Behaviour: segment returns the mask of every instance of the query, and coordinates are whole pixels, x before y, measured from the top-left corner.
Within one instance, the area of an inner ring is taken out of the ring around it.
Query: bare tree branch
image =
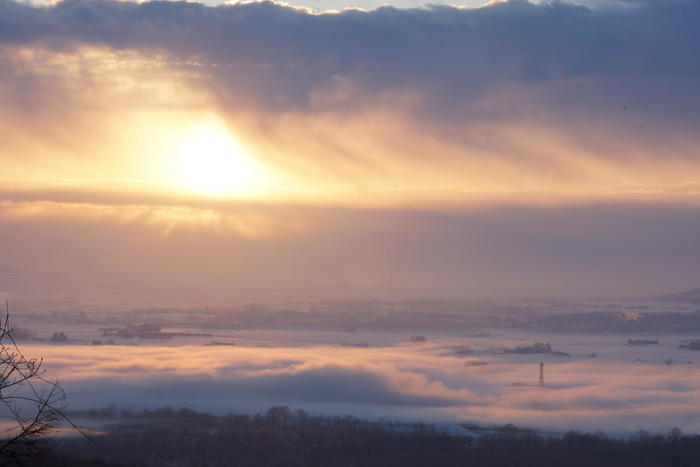
[[[12,465],[21,463],[36,450],[35,440],[56,428],[62,416],[61,404],[65,399],[65,393],[57,382],[46,379],[42,359],[28,358],[22,353],[13,337],[9,319],[9,305],[6,299],[6,311],[4,319],[0,318],[0,423],[7,426],[0,436],[0,463]]]

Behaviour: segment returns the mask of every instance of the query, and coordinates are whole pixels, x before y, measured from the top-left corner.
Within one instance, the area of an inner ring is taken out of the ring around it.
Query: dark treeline
[[[302,411],[293,411],[286,407],[273,407],[264,414],[216,416],[185,410],[164,409],[137,413],[119,413],[112,409],[81,414],[113,418],[104,435],[94,437],[101,446],[121,459],[116,461],[85,438],[57,438],[44,443],[40,454],[33,458],[30,465],[40,467],[75,466],[193,466],[439,466],[571,466],[698,466],[700,461],[700,436],[686,436],[676,429],[664,436],[640,432],[627,439],[610,438],[600,434],[570,432],[560,437],[541,436],[534,431],[509,425],[475,436],[456,436],[442,432],[430,425],[369,421],[351,417],[312,416]]]

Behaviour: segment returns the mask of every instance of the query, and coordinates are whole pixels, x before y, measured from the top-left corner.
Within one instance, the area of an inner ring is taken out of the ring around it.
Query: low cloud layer
[[[60,377],[73,409],[99,407],[111,402],[134,408],[172,406],[189,407],[218,412],[263,410],[273,404],[283,404],[319,412],[412,420],[494,423],[512,423],[544,429],[565,430],[569,429],[602,430],[610,434],[627,433],[642,429],[661,431],[677,426],[688,432],[700,431],[698,422],[700,402],[697,373],[685,367],[619,360],[574,360],[547,361],[547,386],[536,385],[537,359],[521,356],[522,362],[497,356],[484,356],[491,363],[484,367],[465,367],[465,359],[449,356],[442,345],[431,345],[360,349],[329,347],[295,348],[255,348],[157,347],[100,347],[88,349],[81,346],[26,346],[26,351],[44,356],[52,374]],[[517,382],[525,386],[511,386]]]

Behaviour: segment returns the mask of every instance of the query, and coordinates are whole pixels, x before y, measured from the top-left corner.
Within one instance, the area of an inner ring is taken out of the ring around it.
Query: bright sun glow
[[[182,183],[190,189],[203,193],[211,195],[242,194],[250,191],[254,187],[256,174],[255,166],[250,157],[245,151],[228,133],[223,127],[215,125],[208,125],[197,128],[187,135],[181,146],[180,153],[181,171],[180,169]]]

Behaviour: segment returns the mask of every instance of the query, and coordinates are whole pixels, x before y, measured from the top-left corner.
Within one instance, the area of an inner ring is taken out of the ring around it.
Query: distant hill
[[[670,294],[653,297],[654,300],[664,302],[676,302],[683,303],[700,304],[700,288],[696,288],[691,290]]]

